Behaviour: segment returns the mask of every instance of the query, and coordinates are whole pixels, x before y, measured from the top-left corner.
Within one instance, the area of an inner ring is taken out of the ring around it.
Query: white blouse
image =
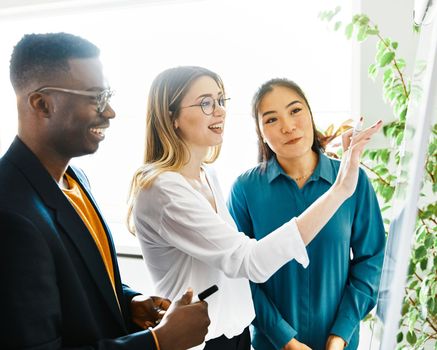
[[[294,218],[259,241],[252,239],[239,232],[227,208],[215,175],[209,167],[204,167],[205,174],[212,191],[217,209],[217,214],[206,198],[192,187],[182,175],[176,172],[166,172],[160,175],[149,188],[141,190],[137,198],[133,213],[136,230],[144,258],[155,284],[157,294],[172,300],[183,294],[188,287],[192,287],[195,294],[200,292],[214,284],[218,285],[219,291],[207,298],[209,315],[211,321],[206,340],[216,338],[224,334],[229,338],[238,335],[251,323],[255,315],[248,279],[257,283],[264,282],[283,265],[294,258],[306,268],[309,262],[305,247]],[[204,349],[203,344],[193,349]]]

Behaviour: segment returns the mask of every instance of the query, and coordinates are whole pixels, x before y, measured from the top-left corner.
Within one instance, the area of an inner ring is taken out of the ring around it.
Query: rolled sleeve
[[[235,278],[244,277],[258,283],[265,281],[288,261],[295,259],[304,266],[308,265],[308,258],[305,247],[294,218],[261,240],[252,239],[245,235],[239,233],[236,227],[230,224],[213,211],[183,179],[179,179],[180,174],[171,174],[155,181],[152,187],[142,192],[136,208],[136,224],[140,226],[155,225],[155,229],[159,236],[172,246],[195,258],[223,271],[228,277]],[[156,205],[150,206],[146,198],[154,198]]]

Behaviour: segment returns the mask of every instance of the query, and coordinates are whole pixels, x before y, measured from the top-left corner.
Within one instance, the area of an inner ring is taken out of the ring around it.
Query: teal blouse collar
[[[328,183],[333,184],[336,178],[336,174],[333,167],[330,162],[327,156],[320,152],[319,153],[319,161],[315,170],[309,180],[310,181],[317,181],[320,177],[328,182]],[[269,184],[274,180],[281,175],[288,176],[279,164],[275,156],[267,162],[266,173]]]

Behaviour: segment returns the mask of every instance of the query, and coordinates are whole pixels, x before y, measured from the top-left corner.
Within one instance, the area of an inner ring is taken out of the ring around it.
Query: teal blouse
[[[373,189],[364,171],[360,169],[357,188],[353,196],[346,200],[336,213],[307,247],[310,263],[306,269],[293,260],[279,269],[266,283],[251,285],[256,314],[256,318],[253,323],[253,347],[258,350],[280,349],[294,337],[309,346],[314,350],[324,350],[329,334],[340,335],[348,344],[347,350],[358,348],[360,321],[375,305],[383,260],[385,241],[385,234],[379,206]],[[302,189],[285,173],[275,158],[271,159],[264,170],[260,165],[240,175],[232,187],[228,203],[229,209],[240,231],[244,232],[249,236],[259,240],[292,218],[298,216],[331,187],[335,180],[339,169],[340,162],[320,154],[318,164],[313,174]]]

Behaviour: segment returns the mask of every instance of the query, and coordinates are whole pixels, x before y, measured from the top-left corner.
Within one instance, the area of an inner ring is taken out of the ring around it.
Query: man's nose
[[[105,108],[101,114],[104,118],[108,119],[112,119],[115,118],[116,114],[114,110],[112,108],[110,104],[108,103]]]

